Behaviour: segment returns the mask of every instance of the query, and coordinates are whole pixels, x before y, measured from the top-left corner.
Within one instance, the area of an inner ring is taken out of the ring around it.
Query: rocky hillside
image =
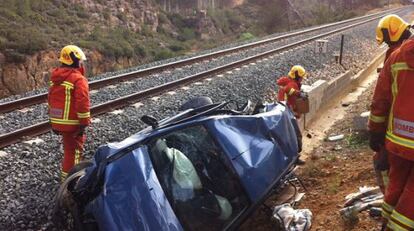
[[[342,14],[338,14],[337,4],[333,4],[334,0],[324,0],[317,4],[303,4],[303,0],[115,0],[1,0],[0,5],[0,98],[13,94],[18,94],[45,86],[49,71],[57,65],[58,52],[65,44],[76,44],[84,49],[88,58],[88,76],[108,71],[116,70],[151,61],[164,59],[201,49],[211,48],[230,41],[247,39],[272,33],[320,23],[342,19],[357,14],[348,14],[352,8]],[[364,3],[369,8],[381,6],[384,1],[370,0],[376,4]]]

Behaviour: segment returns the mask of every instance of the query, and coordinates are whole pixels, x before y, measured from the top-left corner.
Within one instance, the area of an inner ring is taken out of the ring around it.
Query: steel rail
[[[332,35],[337,33],[375,20],[380,17],[377,17],[360,22],[337,29],[299,41],[259,54],[248,57],[244,59],[227,64],[199,73],[189,76],[154,87],[132,94],[121,97],[92,107],[90,113],[94,116],[108,112],[118,108],[127,106],[135,102],[151,96],[160,94],[168,90],[174,89],[185,84],[203,79],[209,76],[216,75],[224,72],[233,69],[274,54],[279,53],[310,42],[314,40]],[[17,131],[10,132],[6,134],[0,135],[0,148],[7,146],[20,141],[26,136],[36,136],[48,132],[51,128],[48,120],[34,125],[16,130]]]
[[[316,31],[343,24],[381,15],[392,12],[395,13],[403,10],[403,8],[399,8],[397,9],[393,9],[355,18],[319,26],[312,28],[290,33],[271,38],[250,43],[214,52],[168,63],[131,72],[117,75],[102,79],[90,81],[89,85],[90,89],[98,89],[102,87],[150,75],[150,74],[162,72],[167,69],[171,69],[187,65],[205,60],[210,59],[243,50],[259,46],[295,36],[297,36]],[[17,100],[3,103],[0,103],[0,113],[4,113],[37,104],[45,103],[47,99],[47,93],[42,93],[32,96],[25,97]]]

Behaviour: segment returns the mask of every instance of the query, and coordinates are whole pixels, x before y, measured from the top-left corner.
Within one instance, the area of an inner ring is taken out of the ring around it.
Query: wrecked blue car
[[[187,230],[203,231],[224,230],[234,230],[278,187],[295,166],[301,147],[301,137],[296,120],[291,111],[283,103],[258,104],[254,107],[250,102],[239,109],[229,109],[229,103],[214,103],[185,110],[175,116],[159,121],[150,116],[141,118],[149,127],[119,143],[113,143],[102,146],[97,150],[92,161],[75,166],[70,175],[59,189],[55,212],[59,216],[64,216],[63,210],[73,218],[72,226],[78,230],[168,230],[172,231]]]

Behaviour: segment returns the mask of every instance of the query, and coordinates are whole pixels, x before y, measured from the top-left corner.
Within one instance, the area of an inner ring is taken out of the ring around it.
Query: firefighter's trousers
[[[67,176],[67,175],[74,165],[78,164],[81,160],[83,157],[82,158],[83,147],[86,139],[86,135],[78,136],[78,132],[61,132],[62,136],[63,145],[64,151],[64,156],[62,161],[61,176],[63,181]]]
[[[392,153],[387,154],[390,167],[389,174],[389,184],[386,190],[386,192],[382,210],[382,215],[387,222],[387,230],[414,230],[414,162],[400,157]]]

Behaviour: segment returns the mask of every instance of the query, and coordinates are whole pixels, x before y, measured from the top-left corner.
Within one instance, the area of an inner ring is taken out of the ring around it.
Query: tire
[[[81,231],[98,230],[96,223],[92,223],[84,224],[82,218],[82,214],[83,209],[79,207],[75,201],[72,196],[60,197],[61,202],[57,201],[59,199],[56,199],[56,205],[54,211],[54,219],[56,222],[55,224],[59,227],[71,227],[72,229]],[[67,192],[64,194],[70,195],[70,192],[74,189],[76,184],[79,177],[74,175],[82,170],[93,165],[93,163],[89,161],[83,161],[73,167],[69,172],[67,178],[68,182],[64,182],[59,191],[63,190]],[[68,179],[72,176],[72,180]]]
[[[181,106],[179,109],[180,111],[184,111],[189,109],[193,109],[208,105],[213,104],[213,101],[208,97],[203,96],[201,97],[196,97],[189,100],[183,104]]]
[[[90,161],[83,161],[81,162],[76,165],[69,171],[68,176],[68,177],[79,171],[81,171],[81,170],[91,166],[94,164]]]

